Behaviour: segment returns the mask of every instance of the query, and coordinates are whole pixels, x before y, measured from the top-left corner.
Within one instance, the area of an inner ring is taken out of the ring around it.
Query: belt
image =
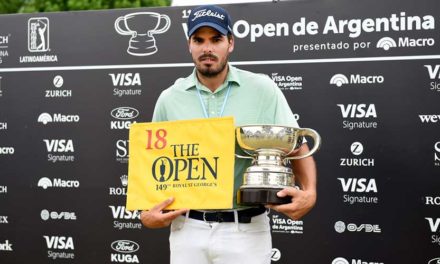
[[[234,211],[218,211],[208,212],[210,211],[205,212],[194,210],[190,210],[188,217],[193,219],[200,220],[207,222],[234,222],[235,220]],[[251,208],[237,211],[238,217],[238,223],[250,223],[252,217],[259,215],[265,212],[267,208],[261,207],[256,208]]]

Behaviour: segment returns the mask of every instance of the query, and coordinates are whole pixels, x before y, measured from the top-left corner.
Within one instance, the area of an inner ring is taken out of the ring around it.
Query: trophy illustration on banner
[[[132,55],[137,56],[146,56],[151,55],[157,52],[157,48],[155,39],[153,35],[157,34],[161,34],[165,32],[169,29],[171,21],[169,16],[153,12],[137,12],[135,13],[131,13],[117,18],[114,25],[116,32],[122,35],[131,35],[127,52]]]
[[[278,197],[277,192],[287,187],[294,187],[294,176],[291,168],[287,167],[289,160],[296,160],[308,157],[315,153],[319,148],[321,143],[321,139],[319,135],[315,130],[307,128],[300,128],[272,125],[251,125],[236,127],[236,137],[238,144],[241,148],[249,156],[235,155],[239,158],[253,159],[252,166],[248,167],[245,172],[243,178],[243,184],[238,191],[237,197],[239,205],[279,204],[291,203],[291,197]],[[313,138],[314,145],[307,154],[298,156],[290,155],[302,145],[304,136]]]

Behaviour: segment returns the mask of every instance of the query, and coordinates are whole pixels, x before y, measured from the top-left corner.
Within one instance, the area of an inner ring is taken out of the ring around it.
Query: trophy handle
[[[124,35],[133,35],[134,32],[133,31],[129,31],[121,29],[120,24],[121,20],[124,20],[125,22],[125,17],[123,16],[121,16],[117,18],[114,25],[115,29],[119,34]]]
[[[309,128],[303,128],[298,132],[298,136],[308,136],[314,139],[314,145],[313,147],[309,152],[305,154],[300,156],[296,156],[288,157],[284,158],[284,160],[293,160],[302,159],[308,157],[312,155],[320,148],[321,142],[321,138],[319,134],[314,130]]]
[[[169,17],[167,15],[161,14],[159,18],[159,23],[158,27],[161,24],[162,18],[165,19],[165,25],[160,29],[155,29],[151,31],[147,32],[149,33],[149,36],[153,34],[160,34],[165,32],[169,29],[170,25],[171,22]]]
[[[256,160],[255,157],[249,156],[244,156],[237,154],[235,154],[236,157],[246,159],[252,159],[254,162]]]

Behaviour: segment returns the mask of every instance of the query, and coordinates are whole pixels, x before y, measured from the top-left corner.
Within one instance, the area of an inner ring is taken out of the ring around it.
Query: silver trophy
[[[296,160],[308,157],[315,153],[319,148],[321,143],[321,139],[319,135],[315,130],[307,128],[297,128],[284,126],[270,125],[251,125],[236,127],[236,137],[238,144],[241,148],[249,156],[235,155],[239,158],[253,159],[252,166],[248,167],[243,176],[243,184],[238,191],[237,198],[238,204],[243,205],[278,204],[291,203],[291,197],[279,197],[275,194],[284,188],[295,186],[294,176],[291,168],[287,166],[290,160]],[[304,137],[312,137],[314,145],[307,154],[298,156],[290,155],[303,144]]]

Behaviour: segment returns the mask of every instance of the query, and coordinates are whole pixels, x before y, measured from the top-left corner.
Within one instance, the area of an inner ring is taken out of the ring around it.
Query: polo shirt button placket
[[[215,110],[213,110],[217,108],[216,99],[215,101],[216,97],[214,94],[210,96],[211,100],[210,98],[211,103],[210,101],[210,106],[213,106],[210,109],[210,116],[213,117],[217,117],[217,114]]]

